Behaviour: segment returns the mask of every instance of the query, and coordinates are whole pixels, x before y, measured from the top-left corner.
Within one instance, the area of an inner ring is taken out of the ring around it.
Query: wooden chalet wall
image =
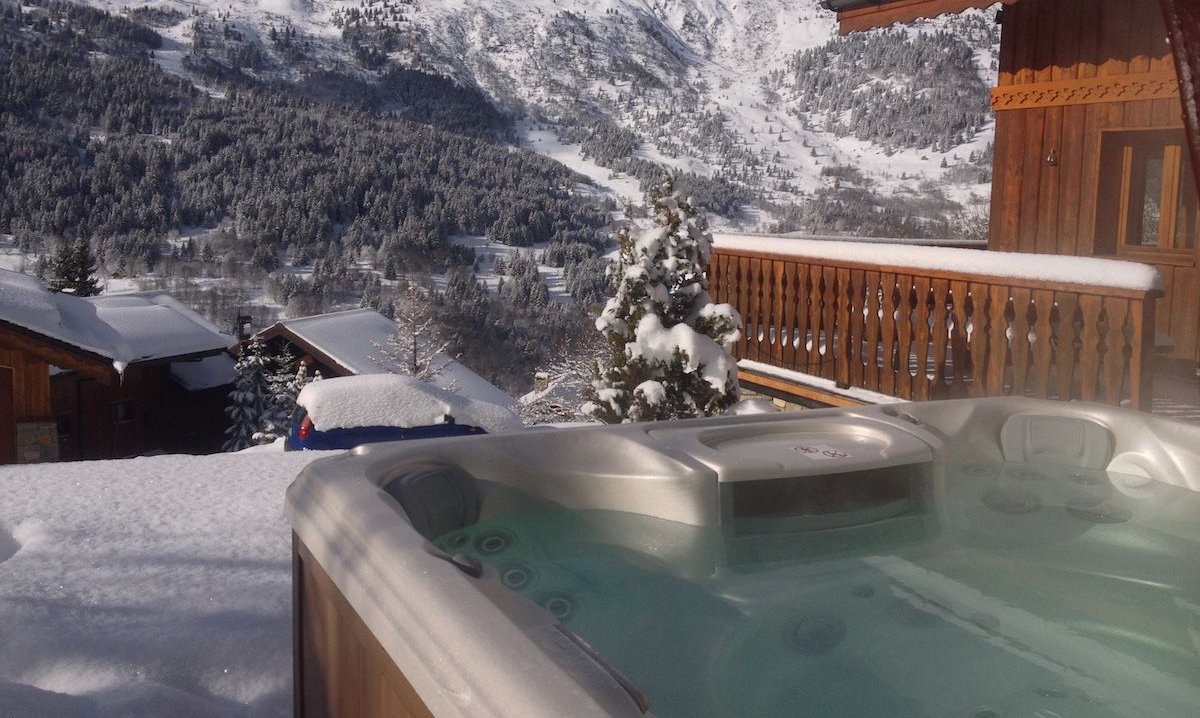
[[[1154,264],[1165,278],[1165,296],[1158,302],[1158,330],[1172,339],[1175,359],[1200,360],[1200,271],[1200,241],[1189,252],[1159,253],[1151,249],[1121,250],[1104,236],[1111,231],[1112,196],[1103,196],[1113,173],[1122,168],[1100,163],[1102,138],[1117,130],[1179,128],[1181,138],[1183,125],[1179,87],[1165,23],[1158,4],[1137,0],[1021,0],[1002,9],[1002,38],[999,81],[992,98],[997,117],[990,248],[1002,250],[1086,256],[1112,256]]]
[[[157,450],[173,453],[212,453],[220,450],[228,420],[224,412],[228,399],[228,387],[191,392],[181,388],[170,376],[169,364],[130,365],[118,384],[107,385],[73,371],[57,375],[50,382],[54,416],[59,426],[59,453],[61,460],[82,460],[127,457]]]
[[[47,380],[49,365],[21,351],[0,347],[0,464],[17,462],[17,423],[45,419],[51,416],[51,407],[49,385]]]

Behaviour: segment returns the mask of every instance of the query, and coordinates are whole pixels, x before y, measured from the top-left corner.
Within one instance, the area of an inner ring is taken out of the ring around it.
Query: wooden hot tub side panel
[[[344,596],[297,536],[293,535],[294,689],[296,718],[434,718],[432,714]]]

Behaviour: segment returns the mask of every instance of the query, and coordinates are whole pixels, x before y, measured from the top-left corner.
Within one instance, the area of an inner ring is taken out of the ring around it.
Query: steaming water
[[[440,538],[438,544],[451,553],[470,553],[495,568],[503,583],[549,610],[643,690],[655,715],[667,718],[821,716],[1041,717],[1200,716],[1200,494],[1144,480],[1046,465],[970,464],[949,471],[908,514],[855,527],[797,532],[733,526],[706,530],[628,513],[566,510],[528,504]]]

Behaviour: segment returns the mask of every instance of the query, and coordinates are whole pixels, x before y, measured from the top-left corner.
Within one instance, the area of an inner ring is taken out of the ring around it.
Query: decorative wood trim
[[[1135,75],[1090,78],[1001,86],[992,89],[992,107],[996,111],[1141,100],[1179,99],[1179,83],[1173,71]]]
[[[949,13],[958,13],[971,8],[987,8],[994,4],[997,0],[890,0],[874,0],[872,5],[842,11],[838,13],[839,33],[843,35],[853,32],[889,26],[895,23],[904,23],[923,18],[933,17]],[[999,0],[1005,4],[1012,4],[1017,0]]]

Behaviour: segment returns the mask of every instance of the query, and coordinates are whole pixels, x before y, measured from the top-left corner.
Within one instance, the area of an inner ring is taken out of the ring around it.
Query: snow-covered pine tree
[[[620,262],[614,267],[617,281],[616,295],[609,299],[596,325],[608,344],[608,361],[596,363],[596,379],[586,394],[583,412],[605,423],[675,419],[720,413],[738,399],[737,366],[728,348],[740,335],[740,317],[730,304],[712,304],[704,271],[711,253],[712,238],[703,215],[674,189],[674,178],[668,174],[653,196],[654,226],[641,232],[627,227],[620,233]]]
[[[384,344],[374,343],[379,355],[372,358],[380,367],[390,372],[404,374],[426,382],[433,382],[446,368],[451,361],[447,354],[449,342],[444,340],[434,314],[429,292],[416,285],[409,284],[401,301],[396,303],[393,318],[395,331]],[[453,390],[451,386],[445,388]]]
[[[229,396],[230,404],[225,411],[231,422],[225,433],[228,438],[222,448],[226,451],[238,451],[257,443],[255,437],[261,430],[264,412],[269,403],[269,392],[265,369],[266,355],[265,348],[258,336],[252,336],[235,365],[235,385]]]
[[[270,356],[264,361],[265,380],[268,392],[259,426],[259,431],[254,434],[254,443],[269,443],[286,435],[290,427],[291,417],[296,407],[296,399],[300,390],[307,381],[307,373],[303,365],[297,364],[295,356],[286,348],[282,354]]]

